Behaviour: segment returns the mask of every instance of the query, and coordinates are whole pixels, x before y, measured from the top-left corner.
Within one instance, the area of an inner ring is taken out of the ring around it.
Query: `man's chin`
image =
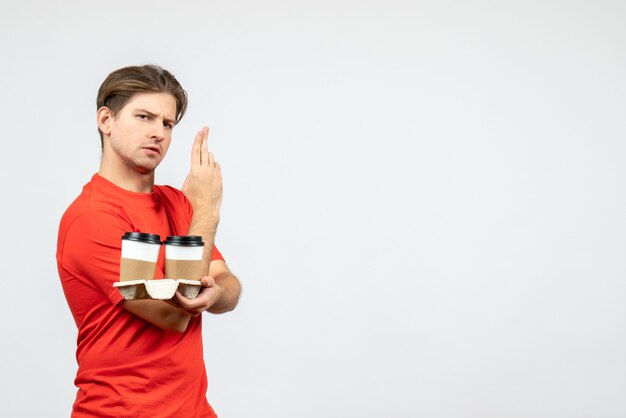
[[[153,174],[155,170],[158,166],[160,162],[144,162],[136,164],[135,165],[135,169],[138,173],[146,175],[149,174]]]
[[[156,169],[160,164],[163,159],[159,156],[143,156],[135,156],[135,158],[129,159],[126,160],[126,163],[136,172],[143,175],[153,174]]]

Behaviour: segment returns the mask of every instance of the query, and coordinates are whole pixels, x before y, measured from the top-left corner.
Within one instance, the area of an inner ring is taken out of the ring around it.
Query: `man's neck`
[[[121,164],[112,164],[103,158],[98,174],[111,182],[117,186],[128,191],[142,193],[149,193],[153,191],[154,181],[154,171],[145,174],[140,173],[125,165]]]

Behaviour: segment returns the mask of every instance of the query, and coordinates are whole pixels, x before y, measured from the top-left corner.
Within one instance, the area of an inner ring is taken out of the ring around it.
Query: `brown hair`
[[[172,74],[166,70],[156,65],[145,65],[143,66],[130,66],[119,69],[109,74],[100,87],[97,96],[97,110],[104,106],[110,109],[112,116],[116,116],[133,96],[138,93],[160,92],[169,93],[174,96],[176,103],[176,123],[178,123],[183,117],[187,107],[187,93]],[[100,135],[101,145],[103,147],[103,136],[102,131],[98,129]]]

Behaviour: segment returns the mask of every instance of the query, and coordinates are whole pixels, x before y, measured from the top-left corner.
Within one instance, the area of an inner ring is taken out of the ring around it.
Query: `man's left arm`
[[[241,286],[239,280],[232,273],[223,260],[214,260],[210,262],[209,271],[209,275],[201,279],[203,287],[198,296],[194,299],[188,299],[177,292],[175,297],[177,302],[181,307],[190,312],[197,315],[205,311],[208,311],[215,314],[219,314],[231,311],[237,306],[241,290]]]
[[[222,177],[220,165],[214,160],[214,156],[208,149],[208,128],[204,127],[197,134],[192,147],[191,158],[191,169],[183,185],[182,191],[193,208],[193,213],[187,235],[196,235],[201,236],[205,244],[202,266],[203,274],[208,271],[208,275],[201,278],[203,287],[199,295],[193,300],[187,299],[177,292],[175,297],[178,304],[191,313],[197,315],[207,310],[217,314],[232,311],[237,305],[241,289],[240,281],[231,273],[224,260],[211,260],[217,227],[219,223],[222,197]]]

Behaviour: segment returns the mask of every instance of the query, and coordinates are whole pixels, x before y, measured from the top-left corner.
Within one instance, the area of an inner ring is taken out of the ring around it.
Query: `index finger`
[[[199,131],[196,135],[194,142],[192,146],[191,161],[191,168],[193,169],[201,164],[201,148],[204,136],[202,131]]]
[[[203,127],[202,132],[201,156],[201,164],[203,165],[207,165],[209,161],[208,150],[208,127]]]

